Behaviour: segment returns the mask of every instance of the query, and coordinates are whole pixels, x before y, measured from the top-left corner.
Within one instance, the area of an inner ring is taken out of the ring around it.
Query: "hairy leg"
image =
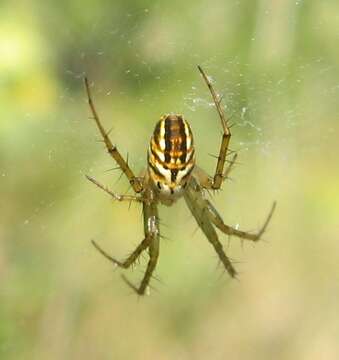
[[[210,219],[208,215],[208,210],[206,201],[203,196],[202,189],[197,183],[193,176],[186,189],[184,194],[185,200],[190,210],[197,222],[199,226],[207,238],[214,248],[220,260],[231,277],[235,277],[237,273],[232,264],[224,252],[223,247],[219,240],[216,232]]]
[[[208,216],[211,222],[218,228],[223,232],[228,235],[233,235],[243,239],[250,240],[255,242],[259,240],[265,231],[273,215],[276,206],[276,202],[274,202],[268,215],[263,225],[257,233],[251,233],[239,230],[225,224],[217,211],[211,203],[206,199],[206,206],[208,210]]]
[[[210,185],[213,179],[202,169],[198,166],[195,166],[194,170],[193,171],[194,175],[198,178],[199,182],[203,188],[210,190],[214,188]],[[222,181],[223,181],[228,178],[229,175],[233,168],[237,158],[237,154],[235,153],[232,158],[229,162],[228,165],[225,170],[222,177]]]
[[[157,237],[153,238],[149,246],[149,259],[147,267],[143,278],[139,286],[140,287],[137,287],[130,282],[124,275],[123,277],[124,281],[135,291],[140,295],[144,295],[145,292],[148,286],[153,273],[156,267],[159,254],[159,238]]]
[[[145,273],[143,279],[138,287],[134,285],[124,276],[122,277],[128,285],[135,291],[140,295],[144,295],[156,266],[159,255],[159,241],[160,237],[159,224],[159,219],[158,215],[157,206],[154,202],[148,203],[144,202],[143,207],[144,225],[145,239],[148,239],[149,259]]]
[[[129,195],[120,195],[111,191],[109,188],[103,185],[93,178],[87,175],[86,174],[86,178],[93,183],[98,187],[113,197],[114,200],[119,201],[132,201],[143,202],[143,198],[141,196]]]
[[[91,241],[93,245],[102,255],[113,263],[118,266],[126,269],[130,267],[138,258],[144,250],[148,247],[150,242],[150,238],[145,238],[129,256],[124,261],[120,261],[116,259],[110,255],[105,251],[93,240]]]
[[[231,136],[230,127],[229,129],[221,103],[222,98],[216,93],[209,78],[199,65],[198,68],[210,91],[218,113],[220,118],[223,130],[222,140],[221,143],[215,173],[213,178],[208,178],[208,182],[202,185],[206,188],[212,189],[216,190],[220,188],[224,178],[224,167],[229,143]]]
[[[85,77],[84,81],[89,104],[93,117],[102,136],[108,152],[117,163],[128,179],[135,192],[138,193],[142,191],[143,189],[142,181],[137,177],[134,174],[130,168],[127,161],[122,157],[116,146],[113,145],[107,133],[103,127],[100,120],[97,112],[95,108],[90,89],[89,83],[87,78]]]

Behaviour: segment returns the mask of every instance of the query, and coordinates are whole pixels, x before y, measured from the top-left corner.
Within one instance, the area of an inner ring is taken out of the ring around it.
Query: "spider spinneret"
[[[135,176],[128,163],[113,144],[101,123],[93,102],[87,77],[85,80],[85,84],[89,105],[94,119],[105,143],[108,152],[116,162],[128,179],[136,195],[120,195],[113,192],[93,178],[86,176],[89,180],[118,201],[136,201],[142,203],[143,208],[144,228],[145,238],[129,256],[123,261],[117,260],[103,250],[97,243],[92,240],[93,245],[100,253],[114,264],[126,269],[130,267],[138,259],[142,252],[148,249],[149,259],[143,279],[138,287],[132,284],[127,278],[122,276],[126,283],[140,295],[144,295],[156,266],[159,255],[160,235],[158,209],[158,203],[170,206],[180,197],[184,197],[186,203],[193,216],[204,234],[215,250],[220,260],[231,277],[235,277],[237,273],[225,252],[216,232],[216,228],[226,234],[255,242],[259,240],[269,224],[276,206],[275,201],[261,229],[256,233],[251,233],[226,225],[217,211],[205,195],[205,190],[218,190],[229,174],[237,158],[235,153],[225,169],[226,160],[231,133],[221,105],[221,98],[215,91],[210,80],[200,66],[197,67],[210,91],[221,122],[223,133],[214,176],[210,177],[207,173],[195,164],[195,154],[192,131],[187,121],[179,114],[165,114],[156,125],[150,141],[148,152],[148,170],[143,176]]]

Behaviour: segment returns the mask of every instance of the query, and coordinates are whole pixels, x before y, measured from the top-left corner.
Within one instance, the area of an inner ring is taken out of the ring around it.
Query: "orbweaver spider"
[[[148,152],[148,162],[147,171],[141,176],[135,176],[128,163],[121,155],[116,146],[112,144],[107,132],[103,128],[93,102],[88,81],[85,77],[85,85],[89,105],[95,122],[102,136],[108,152],[116,162],[129,181],[136,195],[118,195],[107,188],[91,177],[86,178],[118,201],[134,201],[142,203],[143,208],[144,230],[145,238],[129,256],[123,261],[119,261],[108,254],[92,240],[94,247],[105,257],[117,266],[127,269],[138,259],[142,252],[148,249],[149,259],[143,279],[138,287],[132,284],[127,278],[123,276],[124,281],[139,295],[144,295],[156,266],[159,255],[159,241],[160,237],[158,207],[159,203],[170,206],[180,197],[184,197],[188,207],[199,226],[213,247],[228,273],[233,279],[238,274],[224,251],[223,247],[218,238],[215,228],[217,228],[227,235],[232,235],[255,242],[259,240],[266,229],[272,217],[276,204],[274,203],[261,229],[256,233],[248,233],[226,225],[211,203],[205,196],[205,190],[218,190],[229,174],[235,162],[237,155],[235,154],[224,170],[231,134],[221,103],[221,98],[215,91],[209,78],[200,66],[197,66],[211,94],[220,119],[223,131],[221,144],[214,177],[208,176],[206,172],[195,164],[195,153],[192,132],[188,123],[181,114],[165,114],[157,123],[150,141]]]

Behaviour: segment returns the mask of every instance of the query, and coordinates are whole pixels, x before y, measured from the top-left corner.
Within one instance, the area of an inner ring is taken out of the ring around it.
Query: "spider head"
[[[194,155],[193,136],[189,125],[182,115],[176,114],[165,114],[158,122],[155,127],[150,143],[148,154],[148,168],[150,177],[158,193],[165,197],[180,195],[188,180],[193,169],[195,161]]]

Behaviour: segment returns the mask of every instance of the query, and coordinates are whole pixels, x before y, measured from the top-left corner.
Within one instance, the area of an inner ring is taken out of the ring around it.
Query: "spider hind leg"
[[[143,278],[139,286],[140,287],[137,287],[130,282],[127,278],[126,276],[122,275],[123,280],[125,281],[127,285],[133,289],[136,293],[140,295],[144,295],[146,290],[149,285],[150,280],[157,264],[157,262],[159,254],[159,238],[157,237],[152,239],[149,246],[149,261]]]
[[[211,222],[219,229],[224,233],[228,235],[233,235],[239,237],[239,238],[256,242],[260,240],[261,237],[265,231],[273,215],[276,206],[276,202],[274,202],[268,215],[263,225],[258,232],[254,233],[244,232],[246,231],[239,230],[230,226],[226,225],[223,220],[214,207],[207,199],[206,199],[208,212],[208,216]]]
[[[208,215],[209,210],[208,206],[209,202],[203,197],[203,193],[201,188],[193,177],[190,182],[184,194],[185,200],[190,210],[197,222],[199,226],[213,247],[228,273],[233,278],[237,276],[237,273],[230,260],[225,253],[222,245],[214,228],[213,224]]]
[[[141,254],[149,245],[149,239],[145,238],[129,256],[124,261],[120,261],[116,259],[110,255],[105,251],[93,240],[91,241],[94,247],[107,259],[113,263],[113,264],[125,269],[129,268],[132,264],[134,264]]]
[[[144,227],[146,247],[148,247],[149,256],[149,260],[147,266],[143,279],[138,287],[134,285],[123,275],[123,279],[129,287],[131,287],[136,293],[140,295],[144,295],[147,289],[153,273],[156,267],[159,255],[159,243],[160,237],[159,224],[159,220],[157,208],[156,204],[154,202],[148,203],[144,202],[143,207]]]

